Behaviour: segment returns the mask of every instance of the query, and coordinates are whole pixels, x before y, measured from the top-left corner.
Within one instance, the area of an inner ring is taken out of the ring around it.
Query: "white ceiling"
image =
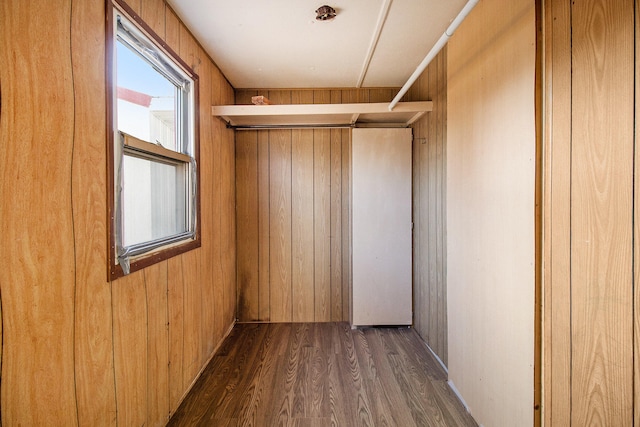
[[[325,0],[257,0],[168,0],[168,2],[197,38],[235,88],[397,87],[402,86],[465,4],[467,0]],[[315,9],[325,4],[337,9],[337,17],[330,21],[316,21]]]

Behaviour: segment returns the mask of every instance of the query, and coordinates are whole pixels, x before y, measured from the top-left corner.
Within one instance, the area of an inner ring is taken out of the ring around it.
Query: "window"
[[[110,169],[112,175],[110,197],[110,278],[114,278],[191,249],[200,246],[198,227],[199,203],[197,180],[198,151],[197,138],[197,75],[163,44],[153,32],[143,24],[138,26],[141,21],[126,5],[116,1],[112,10],[110,58],[107,63],[112,64],[108,73],[110,77],[109,94],[112,127]]]

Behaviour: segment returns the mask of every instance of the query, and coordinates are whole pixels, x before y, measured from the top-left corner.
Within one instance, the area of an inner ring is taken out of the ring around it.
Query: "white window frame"
[[[198,77],[186,64],[159,39],[126,4],[113,0],[111,4],[110,42],[108,76],[111,105],[110,171],[113,177],[110,193],[110,261],[109,278],[113,279],[200,246],[200,237],[198,220],[200,209],[198,189],[198,122],[197,99]],[[182,170],[185,195],[185,231],[152,240],[125,246],[123,242],[124,216],[123,190],[125,185],[122,169],[125,154],[149,161],[173,165]],[[116,50],[117,40],[129,47],[158,72],[177,87],[175,135],[176,135],[176,151],[145,141],[119,131],[117,120],[117,81]]]

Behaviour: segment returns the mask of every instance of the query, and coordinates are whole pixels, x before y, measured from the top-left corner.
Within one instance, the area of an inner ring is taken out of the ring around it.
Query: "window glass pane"
[[[160,143],[163,147],[176,151],[176,101],[178,89],[175,85],[119,40],[116,46],[117,64],[117,118],[118,130],[152,143]]]
[[[123,228],[123,246],[128,246],[179,234],[187,231],[187,199],[185,171],[186,164],[171,164],[132,156],[125,153],[123,161]]]

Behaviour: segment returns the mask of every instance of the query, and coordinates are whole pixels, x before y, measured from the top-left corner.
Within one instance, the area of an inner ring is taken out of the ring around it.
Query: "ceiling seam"
[[[381,33],[385,23],[393,0],[383,0],[383,2],[372,39],[357,83],[356,88],[361,88],[365,78],[380,37]]]

